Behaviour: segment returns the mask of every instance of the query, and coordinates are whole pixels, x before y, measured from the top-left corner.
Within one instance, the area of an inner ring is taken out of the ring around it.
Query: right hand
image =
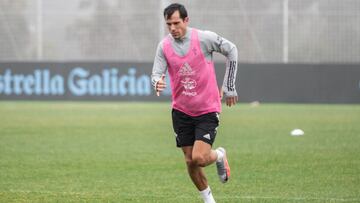
[[[156,95],[159,96],[160,96],[160,92],[161,92],[166,88],[165,75],[162,75],[160,80],[156,83],[156,89],[155,87],[156,91]]]

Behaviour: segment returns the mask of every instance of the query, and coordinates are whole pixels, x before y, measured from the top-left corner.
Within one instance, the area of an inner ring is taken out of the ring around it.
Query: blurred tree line
[[[32,55],[30,48],[30,41],[31,37],[29,27],[26,21],[25,12],[27,6],[26,1],[0,0],[0,60],[18,60],[28,58]]]
[[[88,15],[79,15],[65,16],[70,20],[64,29],[65,36],[61,39],[56,39],[53,46],[59,46],[63,43],[71,42],[77,45],[76,50],[79,59],[122,60],[133,60],[144,58],[151,61],[155,51],[154,46],[159,42],[159,30],[161,26],[161,1],[89,0],[77,0],[71,2],[77,5],[77,13],[87,13]],[[289,62],[360,62],[360,0],[289,0]],[[178,0],[187,5],[194,22],[198,22],[195,27],[203,28],[207,26],[213,31],[233,33],[230,39],[238,45],[240,50],[240,60],[254,62],[281,62],[282,56],[282,0],[269,1],[265,0],[225,0],[218,3],[210,0],[204,1],[192,1]],[[36,2],[35,0],[30,1],[14,0],[0,0],[0,60],[13,60],[36,59],[36,28],[33,32],[26,14],[29,4]],[[56,12],[63,12],[68,13],[60,9]],[[46,22],[52,19],[46,17]],[[62,53],[65,59],[67,53]],[[45,36],[52,33],[44,33]]]

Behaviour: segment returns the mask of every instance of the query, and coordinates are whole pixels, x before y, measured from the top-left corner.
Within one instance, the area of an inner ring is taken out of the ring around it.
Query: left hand
[[[238,100],[238,96],[225,96],[225,99],[226,105],[230,107],[236,104]],[[223,98],[224,94],[223,90],[221,88],[220,93],[221,100]]]

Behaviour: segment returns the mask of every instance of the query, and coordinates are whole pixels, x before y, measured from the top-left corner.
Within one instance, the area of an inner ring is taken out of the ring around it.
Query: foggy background
[[[172,2],[182,2],[188,10],[190,19],[190,26],[215,32],[235,43],[239,50],[239,62],[244,63],[360,63],[360,0],[225,0],[217,1],[211,0],[191,1],[149,0],[145,1],[133,0],[0,0],[0,61],[113,61],[152,62],[158,42],[167,34],[162,14],[164,8]]]

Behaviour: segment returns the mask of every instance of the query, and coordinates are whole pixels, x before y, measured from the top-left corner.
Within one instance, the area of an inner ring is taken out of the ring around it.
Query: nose
[[[173,31],[175,30],[175,25],[171,24],[173,25],[170,25],[170,30]]]

